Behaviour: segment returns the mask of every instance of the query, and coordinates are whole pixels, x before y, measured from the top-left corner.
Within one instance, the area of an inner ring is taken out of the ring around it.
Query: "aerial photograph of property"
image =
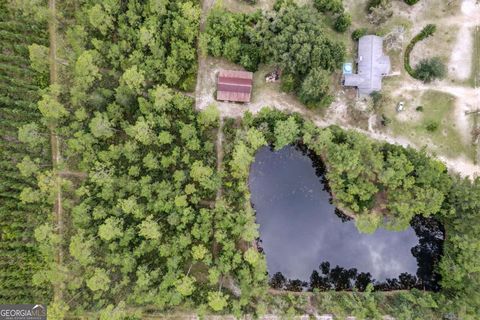
[[[256,320],[480,320],[480,0],[0,0],[0,320]]]

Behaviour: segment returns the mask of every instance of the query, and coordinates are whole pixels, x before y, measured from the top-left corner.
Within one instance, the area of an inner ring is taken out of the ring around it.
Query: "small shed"
[[[344,74],[344,86],[357,87],[359,96],[365,96],[370,94],[375,91],[380,91],[382,87],[382,78],[390,73],[391,67],[390,60],[388,56],[383,53],[383,38],[373,35],[367,35],[359,39],[357,65],[358,74]]]
[[[217,82],[217,100],[221,101],[242,102],[250,102],[252,89],[253,85],[253,73],[251,72],[230,70],[221,70],[218,75]]]

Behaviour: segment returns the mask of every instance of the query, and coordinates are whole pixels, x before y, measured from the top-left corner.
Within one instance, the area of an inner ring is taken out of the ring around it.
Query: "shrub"
[[[368,29],[366,28],[360,28],[355,30],[354,30],[351,35],[352,40],[357,41],[362,37],[368,34]]]
[[[418,3],[419,0],[404,0],[405,3],[411,6],[417,3]]]
[[[422,40],[434,34],[436,30],[436,25],[432,24],[427,24],[422,30],[419,35],[420,35],[420,39],[418,41]]]
[[[389,118],[384,114],[382,114],[381,123],[383,126],[387,126],[391,123],[391,119]]]
[[[367,11],[370,12],[371,12],[372,9],[378,6],[382,3],[382,0],[369,0],[367,4]]]
[[[432,81],[432,80],[444,78],[446,75],[447,71],[446,67],[443,63],[438,57],[427,59],[423,59],[417,66],[415,70],[415,74],[417,79],[421,80],[427,83]]]
[[[342,0],[314,0],[314,7],[321,12],[325,12],[323,13],[330,12],[336,14],[341,14],[344,10]]]
[[[281,76],[281,82],[280,87],[283,92],[285,92],[290,93],[294,91],[297,85],[297,82],[295,78],[292,74],[285,74]]]
[[[324,96],[328,94],[329,90],[330,82],[330,75],[328,71],[318,68],[316,68],[311,70],[302,83],[300,88],[299,95],[301,101],[305,103],[321,101]]]
[[[373,103],[373,108],[376,110],[380,108],[381,106],[381,102],[383,98],[383,97],[382,93],[378,91],[375,91],[370,94],[370,95],[372,99]]]
[[[334,29],[339,32],[345,32],[350,26],[352,22],[352,20],[350,14],[346,13],[341,13],[337,18],[334,25]]]
[[[374,6],[368,8],[368,17],[367,17],[369,22],[375,25],[379,25],[386,22],[386,21],[392,17],[394,12],[393,11],[391,3],[389,0],[381,0]]]
[[[430,24],[429,24],[423,28],[421,32],[414,37],[410,42],[405,51],[404,58],[404,67],[407,72],[411,76],[414,78],[418,79],[414,69],[411,67],[410,62],[410,55],[417,42],[421,41],[430,36],[433,35],[436,30],[436,25]]]
[[[419,112],[423,112],[424,109],[423,106],[417,106],[415,110]]]
[[[439,126],[438,122],[432,121],[430,121],[426,126],[427,131],[432,132],[433,132],[437,130]]]

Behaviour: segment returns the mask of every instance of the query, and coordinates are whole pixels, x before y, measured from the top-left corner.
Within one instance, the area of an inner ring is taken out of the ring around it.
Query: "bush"
[[[338,14],[343,13],[344,9],[343,5],[342,0],[314,0],[314,7],[321,12],[325,12],[323,13],[330,12],[336,14]]]
[[[354,30],[351,35],[352,40],[357,41],[362,37],[368,34],[368,29],[366,28],[360,28],[355,30]]]
[[[382,105],[382,101],[383,97],[382,93],[378,91],[375,91],[371,93],[370,96],[372,98],[373,104],[373,108],[376,110],[380,109]]]
[[[351,18],[350,14],[346,13],[341,13],[337,18],[334,25],[334,29],[339,32],[345,32],[350,26],[352,22],[352,18]]]
[[[387,126],[391,123],[391,119],[389,118],[384,114],[382,114],[381,119],[381,124],[386,127]]]
[[[418,112],[423,112],[424,109],[423,106],[417,106],[415,110]]]
[[[371,12],[373,8],[377,7],[378,6],[382,3],[382,0],[369,0],[367,4],[367,12]]]
[[[281,82],[280,87],[283,92],[285,92],[289,93],[294,92],[295,89],[297,85],[297,82],[295,78],[292,74],[285,74],[281,76]]]
[[[419,0],[404,0],[405,3],[411,6],[417,3],[418,3]]]
[[[311,70],[302,83],[300,88],[299,97],[302,102],[307,104],[311,102],[317,102],[321,101],[324,96],[328,94],[329,90],[330,82],[330,74],[328,71],[318,68],[316,68]]]
[[[410,42],[405,51],[404,58],[404,67],[407,72],[411,76],[414,78],[418,79],[415,70],[411,67],[410,62],[410,55],[417,42],[421,41],[430,36],[433,35],[436,30],[436,25],[430,24],[429,24],[423,28],[421,32],[414,37]]]
[[[423,28],[419,35],[420,35],[420,39],[418,41],[422,40],[434,34],[436,30],[436,25],[432,24],[429,24]]]
[[[427,59],[423,59],[417,66],[415,70],[415,74],[417,79],[421,80],[427,83],[432,81],[436,79],[440,79],[445,77],[447,73],[446,67],[443,63],[438,57]]]
[[[427,131],[432,132],[436,131],[437,130],[439,126],[438,122],[432,121],[430,122],[426,125],[426,127]]]

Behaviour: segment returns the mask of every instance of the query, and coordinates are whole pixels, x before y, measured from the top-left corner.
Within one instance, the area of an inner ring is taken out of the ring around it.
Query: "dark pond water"
[[[438,290],[439,275],[433,272],[433,266],[440,259],[444,234],[442,226],[434,220],[416,217],[413,221],[411,229],[401,232],[395,232],[379,229],[373,234],[362,234],[358,232],[353,221],[339,212],[330,202],[330,193],[326,191],[321,164],[317,158],[313,157],[300,147],[288,146],[276,152],[266,147],[259,150],[251,167],[250,178],[251,201],[256,211],[257,222],[260,226],[260,236],[259,245],[266,255],[271,284],[275,288],[284,288],[297,291],[309,288],[348,290],[355,286],[362,291],[371,282],[378,290],[390,290],[416,287],[429,290]]]

